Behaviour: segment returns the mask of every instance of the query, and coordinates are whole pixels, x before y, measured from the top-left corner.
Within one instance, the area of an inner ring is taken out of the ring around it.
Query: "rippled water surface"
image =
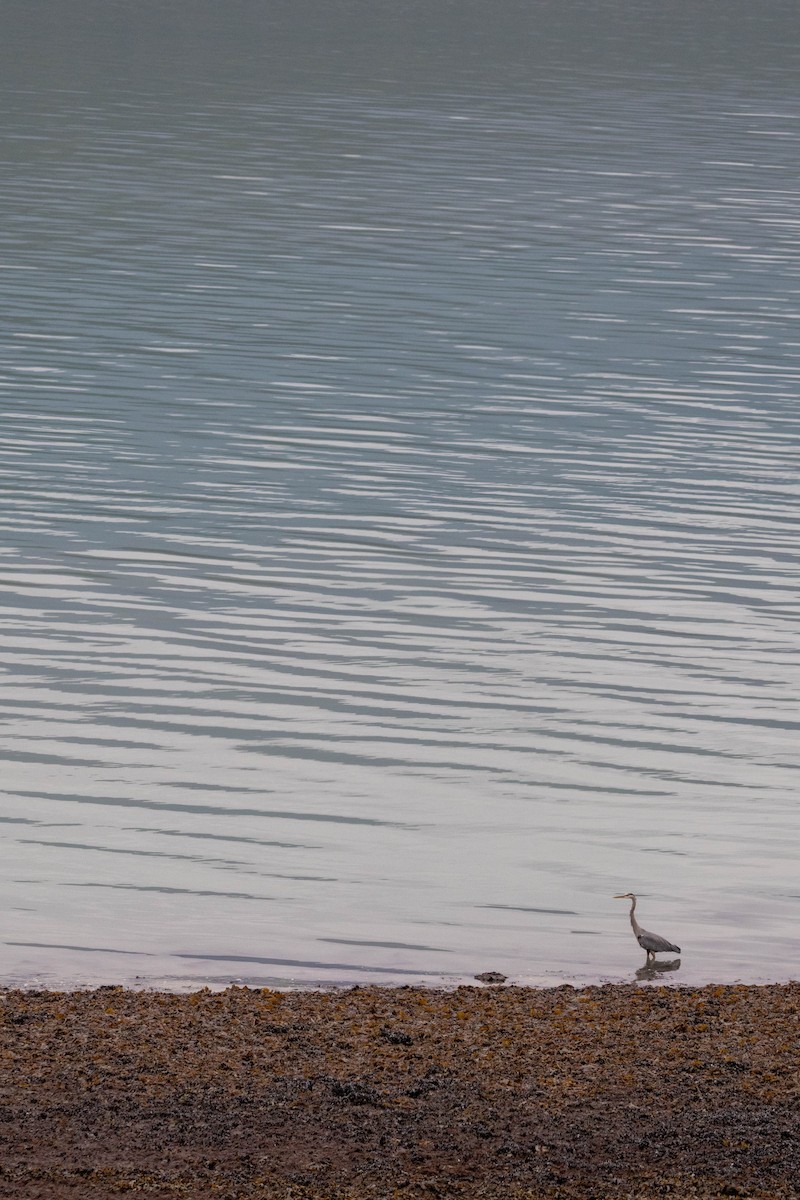
[[[240,5],[230,26],[193,29],[193,41],[122,4],[68,40],[19,16],[3,87],[0,266],[5,331],[0,346],[0,639],[3,771],[0,978],[5,981],[309,982],[458,981],[490,968],[529,983],[631,978],[643,961],[615,892],[638,891],[642,922],[684,947],[676,982],[797,976],[800,737],[800,410],[800,78],[777,21],[713,29],[712,3],[695,6],[696,28],[668,37],[674,3],[629,28],[630,5],[616,3],[593,58],[590,8],[505,5],[483,50],[480,7],[466,4],[474,28],[396,24],[388,6],[343,6],[314,26],[309,3],[273,30]]]

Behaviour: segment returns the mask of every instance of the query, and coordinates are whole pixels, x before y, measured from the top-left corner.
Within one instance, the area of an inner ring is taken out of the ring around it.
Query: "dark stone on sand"
[[[501,984],[506,982],[507,976],[495,971],[487,971],[475,976],[475,979],[486,984]]]

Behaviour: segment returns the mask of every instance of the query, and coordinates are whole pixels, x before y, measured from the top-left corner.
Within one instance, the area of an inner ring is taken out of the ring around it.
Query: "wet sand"
[[[471,1197],[535,1200],[539,1197],[798,1197],[800,1187],[800,984],[689,989],[616,985],[581,990],[472,987],[447,992],[410,988],[359,988],[335,992],[283,992],[241,989],[180,995],[108,988],[76,993],[1,992],[2,1056],[0,1083],[0,1197],[94,1200],[113,1196],[254,1198]]]

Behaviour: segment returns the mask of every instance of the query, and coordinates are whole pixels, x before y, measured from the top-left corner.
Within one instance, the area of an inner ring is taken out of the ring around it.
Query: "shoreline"
[[[408,987],[434,991],[451,992],[459,988],[481,986],[485,976],[495,974],[493,970],[465,973],[426,972],[407,970],[400,974],[376,969],[365,974],[301,973],[266,975],[229,972],[212,975],[164,972],[124,975],[108,972],[41,971],[13,972],[0,979],[0,995],[15,992],[45,991],[67,993],[88,992],[111,986],[134,993],[161,992],[182,995],[207,990],[220,993],[233,987],[284,992],[338,992],[367,988],[389,991]],[[655,986],[684,991],[716,986],[731,987],[752,987],[785,986],[800,981],[800,968],[747,974],[723,971],[710,977],[704,973],[682,969],[684,964],[658,960],[654,966],[623,969],[610,973],[544,973],[539,975],[511,972],[503,977],[505,987],[541,991],[570,987],[577,991],[594,988]]]
[[[285,991],[245,987],[177,993],[107,986],[88,991],[6,990],[0,993],[3,1068],[0,1077],[0,1197],[97,1200],[111,1196],[258,1198],[291,1196],[295,1200],[384,1200],[387,1196],[518,1198],[556,1197],[745,1196],[785,1200],[800,1195],[800,983],[678,986],[615,984],[577,988],[379,986]]]

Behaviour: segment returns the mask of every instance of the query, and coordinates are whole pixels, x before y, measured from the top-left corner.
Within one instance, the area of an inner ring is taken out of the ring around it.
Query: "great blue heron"
[[[646,950],[647,962],[654,961],[656,952],[668,952],[681,953],[680,948],[659,935],[647,931],[641,928],[635,916],[637,897],[632,892],[614,896],[614,898],[631,900],[630,920],[634,935],[641,947]]]

